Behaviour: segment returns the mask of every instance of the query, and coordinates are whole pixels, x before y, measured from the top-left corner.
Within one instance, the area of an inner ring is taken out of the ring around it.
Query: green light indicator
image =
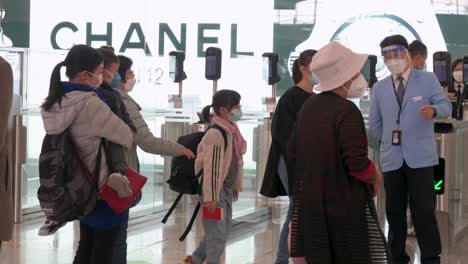
[[[438,191],[442,189],[441,185],[443,184],[443,180],[439,180],[438,182],[434,184],[435,191],[436,190]]]

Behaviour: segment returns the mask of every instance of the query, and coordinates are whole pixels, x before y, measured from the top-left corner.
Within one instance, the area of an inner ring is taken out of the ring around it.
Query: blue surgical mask
[[[121,81],[121,77],[119,73],[116,73],[114,76],[114,77],[111,82],[111,87],[114,88],[118,88],[119,84],[120,86]]]
[[[312,85],[314,86],[318,84],[319,84],[319,80],[317,76],[313,73],[312,72],[310,79]]]
[[[241,120],[243,114],[241,109],[236,109],[231,112],[232,114],[231,118],[230,116],[230,121],[232,122],[236,122],[240,120]]]

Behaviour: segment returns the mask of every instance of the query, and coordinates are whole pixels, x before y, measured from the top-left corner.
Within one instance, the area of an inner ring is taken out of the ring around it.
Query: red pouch
[[[130,183],[132,191],[132,196],[125,198],[120,198],[115,190],[114,190],[106,183],[101,189],[100,195],[103,200],[110,206],[115,213],[119,214],[123,212],[131,206],[135,198],[141,191],[143,187],[147,180],[147,178],[139,174],[129,167],[127,170],[127,177]]]

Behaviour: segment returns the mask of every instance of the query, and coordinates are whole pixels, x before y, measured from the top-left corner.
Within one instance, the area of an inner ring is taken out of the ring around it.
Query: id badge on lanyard
[[[398,128],[397,130],[393,130],[392,133],[392,145],[401,145],[401,132]]]

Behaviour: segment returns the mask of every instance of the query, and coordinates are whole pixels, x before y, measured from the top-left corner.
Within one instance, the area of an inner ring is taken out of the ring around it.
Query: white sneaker
[[[66,222],[62,222],[52,221],[47,220],[40,228],[38,234],[40,236],[46,236],[54,234],[57,230],[66,225]]]

